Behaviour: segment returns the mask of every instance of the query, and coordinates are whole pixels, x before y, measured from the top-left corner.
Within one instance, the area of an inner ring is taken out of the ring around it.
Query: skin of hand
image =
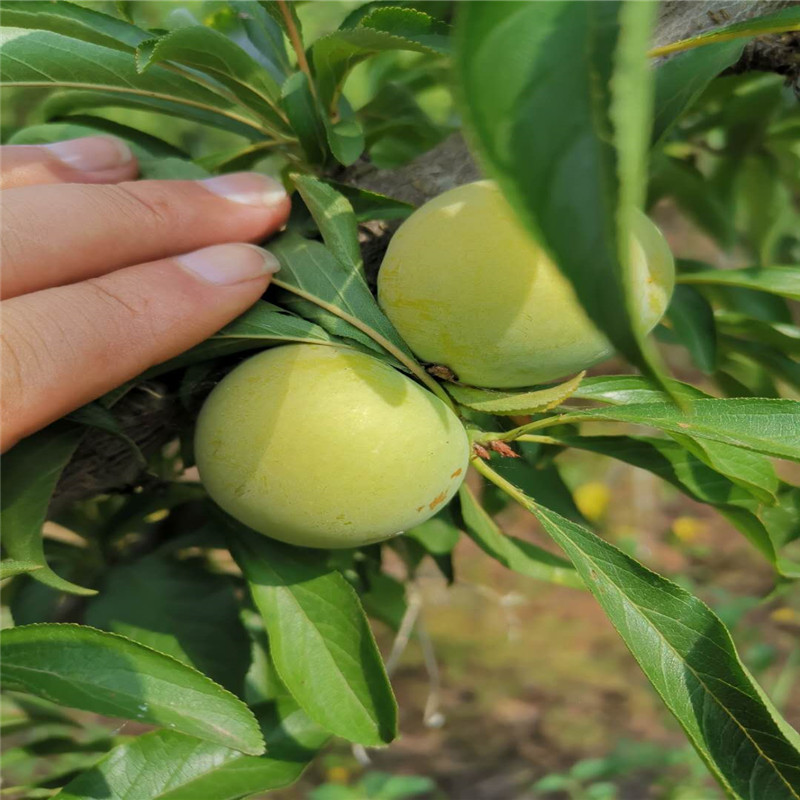
[[[111,136],[97,136],[40,146],[15,145],[0,147],[0,218],[2,222],[2,268],[0,272],[0,452],[73,410],[209,337],[259,299],[279,265],[275,257],[252,245],[281,228],[288,216],[291,201],[280,183],[258,173],[237,173],[195,181],[136,181],[137,163],[127,145]]]

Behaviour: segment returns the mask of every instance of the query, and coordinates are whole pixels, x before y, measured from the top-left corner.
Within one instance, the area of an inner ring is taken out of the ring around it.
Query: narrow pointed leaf
[[[678,278],[679,283],[690,284],[730,286],[761,291],[795,300],[800,300],[800,267],[795,266],[775,267],[704,271],[683,273]]]
[[[321,38],[314,43],[311,49],[321,100],[327,110],[338,108],[338,98],[344,81],[350,70],[363,60],[377,53],[387,50],[408,50],[426,53],[446,53],[449,49],[449,26],[420,11],[400,8],[379,8],[362,18],[356,27],[342,29]]]
[[[36,624],[4,630],[2,673],[5,688],[37,695],[66,706],[105,715],[173,728],[177,731],[254,755],[264,752],[263,739],[253,714],[240,700],[206,676],[170,657],[118,635],[81,625],[65,624]]]
[[[312,92],[308,76],[303,72],[295,72],[283,84],[281,92],[281,104],[310,164],[321,165],[326,161],[328,150],[325,126],[321,117],[318,104]]]
[[[672,324],[671,329],[679,343],[686,347],[695,365],[709,376],[716,370],[717,346],[717,336],[713,310],[710,304],[702,294],[691,287],[685,285],[676,287],[666,315]]]
[[[461,513],[468,535],[482,550],[509,569],[532,578],[575,588],[586,588],[570,562],[557,555],[549,552],[535,544],[503,533],[491,517],[482,507],[470,489],[464,483],[459,491]]]
[[[561,419],[566,422],[594,419],[605,419],[651,426],[669,432],[740,447],[775,457],[800,461],[800,402],[786,399],[743,398],[727,399],[710,398],[687,401],[687,412],[667,403],[647,403],[616,407],[595,409],[562,415]]]
[[[46,0],[11,0],[3,3],[3,26],[51,31],[75,39],[127,52],[133,52],[139,44],[151,36],[149,32],[131,23],[92,9],[68,2],[53,2]]]
[[[351,272],[359,272],[363,274],[363,265],[358,238],[357,221],[351,205],[345,197],[327,184],[311,176],[305,175],[295,175],[292,179],[316,223],[326,246],[335,257]]]
[[[88,595],[95,594],[94,590],[79,586],[61,578],[46,564],[42,539],[42,530],[51,498],[59,478],[78,445],[83,433],[80,426],[59,422],[21,441],[4,456],[1,475],[2,489],[0,493],[0,524],[3,534],[3,546],[8,556],[19,561],[37,564],[40,568],[30,574],[33,578],[55,589],[75,594]]]
[[[614,405],[624,405],[633,403],[668,402],[669,396],[645,377],[630,375],[612,375],[585,378],[573,394],[573,398],[604,402]],[[709,396],[692,385],[669,380],[670,390],[673,396],[681,396],[685,399],[708,397]]]
[[[397,332],[378,306],[363,277],[359,272],[342,264],[320,243],[304,239],[294,233],[285,233],[267,248],[281,261],[281,270],[274,279],[273,283],[335,314],[377,342],[395,357],[402,356],[413,360],[413,356]]]
[[[253,599],[264,620],[275,666],[282,681],[309,717],[328,730],[351,741],[370,746],[387,745],[396,735],[396,704],[375,642],[355,591],[339,572],[326,566],[324,553],[290,547],[259,535],[229,521],[232,551],[247,579]]]
[[[146,72],[152,64],[167,61],[173,61],[190,67],[212,76],[229,89],[244,105],[257,113],[274,129],[285,134],[290,132],[286,121],[278,108],[280,88],[262,66],[234,42],[222,33],[201,25],[178,28],[159,38],[150,40],[140,45],[137,51],[137,67],[140,72]]]
[[[264,134],[256,120],[249,118],[228,99],[194,81],[160,67],[155,67],[143,76],[139,74],[130,55],[113,49],[74,39],[51,32],[16,28],[3,28],[0,32],[0,82],[5,85],[42,87],[99,91],[121,101],[139,102],[152,111],[158,107],[191,117],[196,110],[202,120],[240,132],[248,130],[250,136]]]
[[[557,385],[528,392],[517,393],[485,390],[454,384],[447,384],[447,391],[462,405],[488,414],[513,416],[539,413],[555,408],[571,396],[577,389],[586,373],[583,372],[568,381]]]

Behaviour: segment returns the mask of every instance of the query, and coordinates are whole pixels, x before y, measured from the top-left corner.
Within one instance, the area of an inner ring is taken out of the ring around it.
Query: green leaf
[[[3,28],[0,32],[0,82],[4,85],[85,90],[89,89],[102,92],[107,104],[129,102],[151,110],[163,110],[247,135],[251,138],[263,136],[265,132],[257,122],[240,113],[237,106],[221,95],[181,75],[176,74],[162,67],[155,67],[142,76],[137,72],[133,58],[126,53],[46,31],[32,31],[16,28]]]
[[[727,444],[693,439],[692,437],[673,433],[672,437],[704,463],[744,488],[761,502],[770,505],[777,503],[776,493],[779,488],[779,482],[771,460],[764,455]]]
[[[313,323],[289,313],[271,303],[259,301],[247,311],[207,340],[182,354],[147,371],[143,376],[149,378],[180,368],[244,350],[262,348],[285,343],[302,342],[318,344],[333,344],[332,337],[324,330]]]
[[[728,248],[734,243],[734,223],[720,199],[708,190],[707,178],[695,167],[677,158],[662,157],[655,160],[650,183],[650,204],[665,196],[672,197],[681,209],[694,222],[724,248]]]
[[[289,547],[254,533],[229,521],[232,551],[248,581],[253,599],[264,620],[276,669],[286,687],[308,715],[324,728],[351,741],[370,746],[388,744],[396,735],[396,704],[374,639],[355,592],[340,573],[326,566],[324,553]]]
[[[377,53],[388,50],[407,50],[426,53],[447,53],[449,49],[449,26],[420,11],[397,8],[378,8],[362,18],[355,27],[342,29],[321,38],[312,45],[311,52],[321,101],[325,109],[334,110],[338,108],[338,102],[344,81],[351,69],[365,59]]]
[[[400,167],[436,146],[453,129],[443,125],[437,125],[420,106],[412,90],[406,86],[392,82],[382,86],[375,97],[359,109],[359,116],[364,128],[366,145],[371,163],[380,169],[392,169]]]
[[[716,778],[730,794],[738,798],[797,798],[800,791],[800,753],[797,748],[798,738],[764,697],[739,659],[729,633],[717,616],[697,598],[651,571],[595,535],[526,497],[483,464],[480,471],[533,513],[554,541],[565,550],[586,584],[598,600],[656,690],[676,718]]]
[[[366,613],[372,618],[380,621],[396,632],[400,628],[407,609],[405,590],[405,585],[401,582],[383,572],[370,572],[368,576],[369,588],[360,595],[362,604]]]
[[[9,0],[3,3],[2,26],[50,31],[71,38],[127,52],[133,52],[138,45],[151,36],[148,32],[131,23],[92,9],[67,2],[50,2],[46,0]]]
[[[250,641],[239,617],[239,608],[230,578],[209,572],[196,560],[179,560],[154,554],[132,563],[112,567],[106,574],[99,595],[92,600],[85,611],[85,620],[88,625],[120,634],[196,668],[235,694],[241,696],[250,657]]]
[[[132,149],[138,161],[158,158],[173,157],[188,159],[187,153],[161,139],[125,125],[100,117],[74,115],[66,122],[52,122],[31,126],[18,130],[7,140],[7,144],[45,144],[102,133],[110,133],[127,142]]]
[[[94,590],[79,586],[60,577],[47,566],[43,550],[42,531],[50,501],[60,475],[72,456],[83,434],[81,427],[60,421],[21,441],[5,455],[1,474],[2,490],[0,494],[0,525],[3,531],[3,546],[7,554],[15,560],[33,563],[41,567],[31,574],[37,580],[57,590],[83,595],[96,594]]]
[[[710,398],[686,401],[686,412],[669,403],[645,403],[572,412],[560,416],[560,421],[567,422],[603,419],[650,426],[669,432],[736,446],[777,457],[800,461],[800,401],[781,399],[747,398],[725,399]]]
[[[464,117],[488,172],[496,178],[515,212],[569,280],[590,318],[624,356],[659,381],[654,352],[632,321],[631,281],[626,278],[630,266],[631,216],[642,201],[646,146],[642,125],[648,121],[651,73],[642,63],[654,7],[644,3],[577,3],[561,0],[545,3],[464,3],[459,12],[457,65]],[[565,53],[581,53],[580,57],[565,59]]]
[[[716,369],[717,340],[713,308],[702,294],[688,286],[676,286],[666,315],[672,324],[672,330],[678,341],[686,347],[695,365],[706,374],[712,374]]]
[[[291,133],[286,120],[278,105],[280,90],[279,86],[259,63],[224,34],[201,25],[177,29],[161,37],[140,44],[137,50],[137,70],[144,74],[153,64],[166,61],[177,62],[210,75],[229,89],[246,107],[254,110],[279,136]]]
[[[800,326],[778,322],[769,322],[755,318],[745,314],[721,310],[716,313],[716,325],[722,333],[727,334],[773,346],[789,355],[800,356]]]
[[[290,785],[296,781],[329,736],[304,715],[289,697],[281,697],[277,702],[261,705],[255,710],[269,754],[251,756],[172,731],[158,731],[142,735],[117,747],[96,765],[73,780],[59,792],[59,800],[105,800],[122,797],[138,800],[233,800]]]
[[[36,624],[3,631],[3,679],[5,688],[37,695],[66,706],[105,715],[169,727],[192,736],[254,755],[264,752],[264,744],[254,716],[241,701],[205,676],[172,658],[118,635],[79,625],[65,624]]]
[[[326,161],[328,149],[325,126],[321,117],[318,105],[312,91],[307,74],[298,71],[292,74],[283,85],[281,95],[281,104],[310,164],[321,165]]]
[[[774,566],[777,561],[775,545],[780,543],[752,510],[754,504],[752,496],[736,482],[706,464],[676,441],[663,438],[636,436],[554,436],[562,445],[605,455],[653,473],[693,499],[716,508],[726,516]]]
[[[712,80],[724,70],[738,61],[746,43],[740,40],[716,43],[699,49],[676,55],[658,66],[655,72],[655,109],[652,132],[653,143],[661,140],[683,114],[700,96]]]
[[[229,0],[228,4],[236,13],[244,29],[247,36],[252,43],[259,59],[269,71],[273,79],[279,83],[283,82],[292,70],[287,53],[283,33],[280,25],[259,5],[249,0]]]
[[[420,543],[427,552],[433,555],[446,555],[452,552],[460,538],[460,529],[453,517],[449,504],[444,509],[428,520],[404,532],[404,540],[413,539]]]
[[[524,415],[544,412],[556,407],[574,394],[586,374],[583,372],[573,378],[560,384],[532,391],[514,393],[479,389],[455,384],[447,384],[447,390],[460,404],[485,413],[505,416]]]
[[[294,175],[292,179],[318,227],[324,242],[330,252],[347,268],[348,272],[357,272],[363,274],[363,265],[359,243],[356,217],[348,200],[329,185],[309,175]]]
[[[697,285],[730,286],[761,291],[795,300],[800,300],[800,267],[794,266],[772,266],[774,267],[703,271],[695,272],[685,272],[679,275],[677,279],[679,283]]]
[[[629,375],[610,375],[585,378],[573,394],[573,398],[599,401],[617,405],[625,405],[633,403],[666,402],[670,399],[666,394],[644,377]],[[691,385],[674,381],[669,381],[672,396],[678,396],[688,399],[708,397],[705,393]]]
[[[363,152],[366,144],[362,127],[346,97],[342,96],[338,98],[336,110],[332,117],[324,116],[323,121],[326,133],[327,142],[331,152],[338,162],[344,166],[349,166],[356,162]]]
[[[583,582],[568,561],[547,551],[531,542],[504,534],[487,512],[483,509],[475,496],[466,484],[462,484],[459,493],[461,512],[468,535],[482,550],[509,569],[533,578],[575,588],[585,588]]]
[[[350,336],[369,345],[365,338],[376,342],[391,355],[400,360],[413,358],[407,346],[378,306],[361,273],[346,266],[335,258],[328,249],[318,242],[310,241],[290,232],[274,240],[268,248],[281,262],[281,270],[271,282],[276,285],[316,305],[344,321],[355,330]],[[325,322],[322,317],[318,322],[325,327]]]
[[[359,223],[374,220],[406,219],[414,210],[414,206],[406,202],[371,191],[333,181],[326,181],[326,183],[345,196],[351,205]]]
[[[37,570],[42,569],[42,565],[31,561],[23,561],[12,559],[3,559],[0,563],[0,580],[4,580],[19,574],[28,573]]]

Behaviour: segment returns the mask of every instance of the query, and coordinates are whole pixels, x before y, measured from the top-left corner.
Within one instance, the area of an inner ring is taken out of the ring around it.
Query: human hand
[[[287,219],[290,202],[281,184],[257,173],[238,173],[197,181],[134,181],[138,166],[126,145],[112,137],[98,136],[45,146],[5,146],[0,149],[0,207],[3,223],[0,291],[2,318],[2,388],[0,450],[5,451],[17,441],[151,367],[174,356],[210,336],[259,299],[278,266],[274,257],[249,245],[276,231]]]

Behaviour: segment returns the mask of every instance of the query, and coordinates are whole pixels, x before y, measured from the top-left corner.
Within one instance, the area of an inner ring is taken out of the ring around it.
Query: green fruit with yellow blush
[[[425,521],[439,511],[455,494],[467,469],[469,446],[465,430],[451,410],[438,398],[396,370],[377,359],[345,347],[303,344],[276,347],[250,358],[231,371],[210,394],[199,416],[195,438],[195,454],[200,476],[211,498],[231,515],[258,532],[295,545],[325,548],[355,547],[387,539]]]
[[[607,338],[596,328],[580,304],[571,285],[518,220],[494,182],[481,181],[451,189],[420,207],[402,224],[392,239],[378,275],[379,304],[416,355],[423,361],[448,367],[461,382],[479,387],[508,388],[536,385],[571,375],[611,356],[614,350]],[[660,230],[643,214],[636,215],[631,249],[633,290],[636,301],[635,323],[644,334],[655,326],[667,308],[674,284],[674,261]]]

